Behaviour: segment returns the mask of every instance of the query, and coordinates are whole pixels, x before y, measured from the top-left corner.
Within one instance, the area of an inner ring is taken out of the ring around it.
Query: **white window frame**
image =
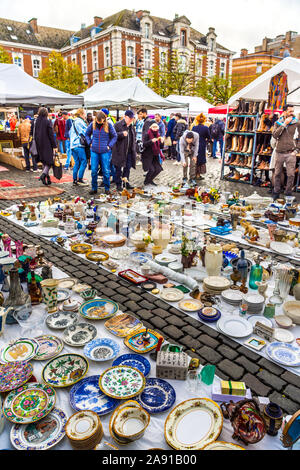
[[[126,51],[126,62],[127,66],[132,67],[135,65],[135,54],[134,47],[130,45],[131,46],[127,46]]]
[[[165,51],[161,51],[160,54],[160,64],[163,68],[167,63],[167,52]]]
[[[71,57],[71,62],[73,62],[73,63],[77,64],[77,55],[76,54],[72,54]]]
[[[180,44],[182,47],[186,47],[187,45],[187,31],[185,29],[181,29],[180,32]],[[184,37],[184,42],[183,40]]]
[[[87,51],[82,51],[81,54],[81,60],[82,72],[83,74],[87,74]]]
[[[22,69],[23,67],[23,54],[21,53],[13,52],[12,55],[13,60],[13,64],[20,66]]]
[[[261,62],[257,62],[256,67],[256,72],[257,74],[262,73],[262,69],[263,63]]]
[[[150,38],[151,28],[151,27],[150,23],[146,22],[145,25],[145,38],[148,39]]]
[[[105,67],[106,68],[111,66],[110,49],[110,47],[109,46],[105,46],[104,51]]]
[[[210,59],[208,63],[208,77],[213,77],[214,75],[215,65],[215,61],[212,59]]]
[[[178,68],[179,72],[183,73],[187,71],[188,59],[188,57],[184,54],[180,54],[179,57],[178,64]]]
[[[33,76],[34,78],[38,78],[40,70],[42,69],[42,60],[40,56],[32,56],[32,64]],[[39,66],[37,68],[36,64],[37,66],[36,62],[37,62]]]
[[[144,68],[147,69],[151,69],[151,49],[146,48],[144,51]],[[149,53],[149,58],[148,55],[148,51]],[[147,54],[147,58],[146,56]]]
[[[220,78],[226,78],[226,61],[221,61],[220,64],[220,73],[219,71]]]
[[[195,73],[197,76],[201,76],[202,75],[203,67],[203,62],[202,58],[198,56],[197,58],[196,56]]]
[[[98,70],[98,51],[97,47],[93,47],[92,50],[92,57],[93,69],[94,71]]]
[[[99,76],[98,72],[97,72],[93,74],[93,82],[94,84],[98,82],[99,82]]]

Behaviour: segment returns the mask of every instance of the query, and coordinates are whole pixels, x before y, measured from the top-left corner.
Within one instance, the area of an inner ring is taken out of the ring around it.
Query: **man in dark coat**
[[[199,134],[199,143],[196,174],[196,179],[204,180],[204,179],[201,175],[206,173],[206,150],[207,144],[210,140],[210,135],[209,128],[204,125],[206,119],[204,115],[201,113],[198,126],[193,126],[192,131]]]
[[[176,145],[173,144],[174,138],[174,128],[176,124],[176,120],[173,113],[170,116],[170,118],[167,129],[166,136],[171,138],[172,145],[168,147],[168,157],[169,159],[173,159],[176,158]]]
[[[37,161],[41,161],[43,165],[43,172],[40,179],[43,183],[47,185],[51,184],[49,173],[51,166],[53,166],[53,154],[54,150],[57,150],[57,147],[51,122],[48,118],[48,109],[43,107],[39,109],[38,116],[31,129],[31,134],[35,139],[38,156],[36,158]]]
[[[112,150],[112,163],[116,169],[116,183],[118,191],[122,190],[121,178],[127,178],[126,189],[133,189],[133,187],[129,184],[130,168],[136,168],[136,135],[134,126],[132,124],[134,120],[134,114],[132,110],[127,110],[123,120],[119,121],[114,125],[118,138],[116,143]]]

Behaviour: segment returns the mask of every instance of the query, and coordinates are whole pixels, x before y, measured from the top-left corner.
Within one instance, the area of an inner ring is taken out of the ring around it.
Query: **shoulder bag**
[[[62,177],[63,172],[62,168],[62,164],[58,155],[58,154],[55,153],[53,160],[53,174],[55,178],[60,180]]]
[[[36,122],[34,122],[33,126],[33,137],[29,147],[29,152],[30,150],[31,155],[36,156],[38,155],[38,153],[35,138],[35,132]]]
[[[80,142],[81,145],[86,148],[87,147],[89,147],[87,143],[86,139],[84,135],[80,135],[78,132],[76,128],[75,121],[73,123],[74,129],[76,133],[79,138]]]

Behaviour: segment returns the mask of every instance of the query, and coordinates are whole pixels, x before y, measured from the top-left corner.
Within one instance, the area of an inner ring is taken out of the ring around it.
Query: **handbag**
[[[34,122],[33,133],[33,137],[29,147],[29,152],[30,150],[31,155],[36,156],[38,155],[38,153],[35,138],[35,132],[36,122]]]
[[[164,145],[168,147],[172,146],[172,141],[170,136],[169,136],[165,138]]]
[[[87,142],[85,136],[81,135],[80,136],[76,128],[75,123],[74,121],[73,123],[74,129],[76,133],[79,138],[80,142],[81,145],[86,148],[87,147],[89,147]]]
[[[55,154],[54,156],[53,163],[53,174],[55,178],[60,180],[62,177],[63,173],[62,164],[58,155],[59,154]]]

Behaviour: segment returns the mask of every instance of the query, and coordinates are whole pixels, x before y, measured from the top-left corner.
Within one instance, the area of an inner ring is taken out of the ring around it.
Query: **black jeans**
[[[122,184],[121,178],[127,178],[128,182],[129,180],[130,170],[132,166],[132,155],[129,153],[127,156],[126,165],[124,168],[122,167],[115,166],[116,172],[115,180],[117,186],[121,186]]]
[[[151,184],[155,177],[162,171],[162,167],[159,161],[159,156],[153,156],[150,166],[145,178],[144,184]]]
[[[26,170],[30,170],[30,158],[29,145],[27,144],[22,144],[23,150],[24,155],[26,164]],[[31,156],[32,158],[33,170],[37,170],[37,165],[35,157],[32,154]]]

